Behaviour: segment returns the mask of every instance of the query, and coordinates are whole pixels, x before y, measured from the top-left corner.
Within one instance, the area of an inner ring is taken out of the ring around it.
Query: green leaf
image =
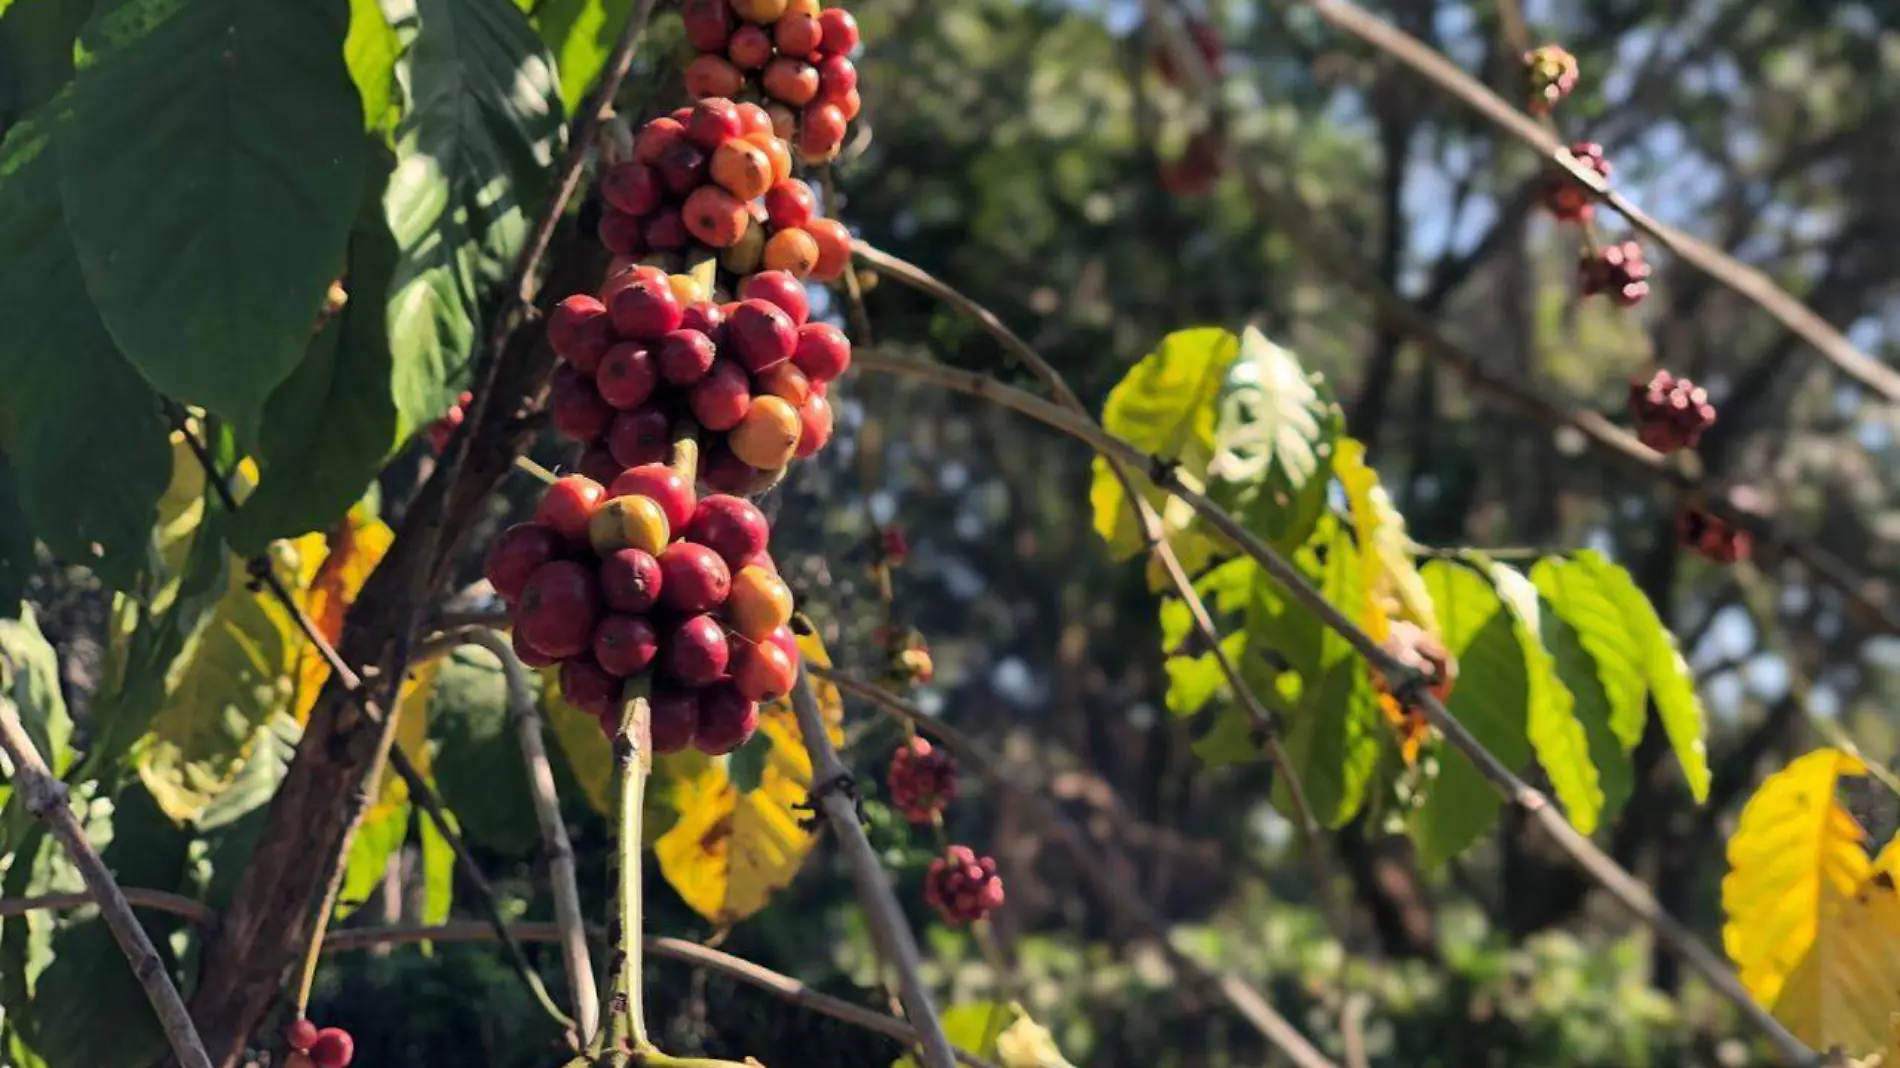
[[[1531,755],[1528,733],[1530,682],[1518,625],[1490,583],[1471,567],[1436,559],[1420,569],[1440,624],[1442,640],[1459,663],[1459,676],[1446,709],[1507,767],[1521,767]],[[1440,770],[1422,807],[1412,814],[1410,826],[1423,866],[1435,867],[1469,847],[1494,824],[1503,799],[1471,763],[1451,745],[1440,749]]]
[[[1529,697],[1527,733],[1533,749],[1571,823],[1585,835],[1595,831],[1604,801],[1586,729],[1575,713],[1573,695],[1564,685],[1551,652],[1543,645],[1540,603],[1536,587],[1522,574],[1502,564],[1492,564],[1490,576],[1500,596],[1517,624],[1517,635],[1525,659]]]
[[[365,130],[379,135],[379,140],[387,139],[400,117],[400,88],[396,75],[396,64],[401,52],[401,43],[377,0],[350,0],[350,21],[344,48],[345,61],[361,102]]]
[[[1214,454],[1219,399],[1226,374],[1240,353],[1238,338],[1220,328],[1197,328],[1171,333],[1112,389],[1104,405],[1103,422],[1108,432],[1123,438],[1137,448],[1180,463],[1183,478],[1201,481]],[[1090,495],[1095,530],[1108,542],[1112,557],[1124,560],[1140,550],[1145,541],[1121,485],[1105,459],[1095,459]],[[1193,514],[1178,507],[1165,507],[1165,495],[1140,472],[1129,472],[1137,488],[1161,512],[1170,534],[1186,529]],[[1184,557],[1184,564],[1193,570],[1197,565]]]
[[[316,314],[339,267],[363,175],[362,111],[343,56],[348,7],[341,1],[282,4],[229,0],[102,0],[81,36],[81,57],[67,121],[57,135],[63,214],[99,314],[121,349],[157,389],[230,419],[245,442],[257,442],[265,398],[301,361]]]
[[[1214,768],[1251,763],[1261,757],[1261,746],[1257,740],[1251,718],[1238,703],[1222,707],[1216,715],[1212,726],[1191,743],[1191,750],[1209,766]]]
[[[292,696],[289,675],[296,652],[296,627],[284,609],[265,593],[254,592],[242,567],[231,566],[225,592],[207,626],[189,641],[182,661],[172,670],[166,698],[136,749],[138,774],[163,811],[180,823],[194,822],[236,778],[260,736],[275,716],[288,710]]]
[[[367,186],[350,239],[347,286],[352,298],[312,341],[298,369],[268,398],[260,445],[265,458],[261,480],[231,524],[229,536],[233,547],[246,556],[261,552],[270,541],[330,527],[364,493],[397,443],[386,301],[397,252],[381,208],[381,198],[391,162],[383,148],[371,148]]]
[[[537,846],[539,837],[532,795],[518,738],[508,710],[505,676],[495,655],[479,646],[464,645],[443,659],[430,702],[430,735],[437,748],[433,762],[437,785],[445,804],[457,814],[469,839],[499,852],[522,857]]]
[[[1227,692],[1226,679],[1213,653],[1209,652],[1191,656],[1171,656],[1163,663],[1169,682],[1165,698],[1167,709],[1177,717],[1188,717],[1199,711],[1210,701]],[[1239,664],[1246,653],[1248,637],[1245,632],[1237,632],[1222,638],[1222,648],[1233,663]]]
[[[52,100],[72,79],[74,43],[94,4],[93,0],[31,0],[10,5],[0,4],[0,72],[0,126],[12,116],[28,113]]]
[[[264,809],[283,779],[302,734],[302,728],[290,714],[280,713],[259,729],[249,745],[245,760],[234,778],[201,813],[194,827],[201,835],[216,831]]]
[[[72,759],[70,720],[61,689],[57,653],[42,635],[31,608],[23,605],[18,619],[0,618],[0,687],[14,708],[30,740],[56,776],[64,775]],[[0,777],[0,808],[5,806],[10,789]]]
[[[453,902],[455,856],[448,840],[437,827],[433,818],[418,819],[424,891],[421,922],[432,925],[445,923],[451,914]],[[459,830],[454,814],[448,813],[447,817],[452,828]]]
[[[1604,592],[1622,609],[1625,626],[1643,650],[1643,670],[1652,700],[1696,802],[1705,801],[1711,781],[1705,746],[1707,718],[1695,689],[1694,678],[1674,639],[1629,573],[1593,552],[1578,553],[1572,563],[1589,571]]]
[[[405,801],[399,805],[386,806],[382,815],[374,819],[366,819],[357,830],[346,864],[344,882],[337,900],[336,918],[342,920],[362,906],[382,885],[390,858],[400,850],[406,838],[412,811],[409,803]]]
[[[740,793],[749,793],[759,787],[772,752],[772,738],[763,732],[756,734],[728,758],[727,771],[729,780]]]
[[[945,1035],[953,1047],[990,1061],[996,1056],[996,1038],[1021,1015],[1013,1005],[999,1002],[977,1002],[951,1006],[940,1013]],[[914,1055],[906,1054],[893,1062],[892,1068],[921,1068]]]
[[[1210,494],[1258,535],[1282,547],[1297,547],[1310,536],[1326,504],[1334,444],[1344,419],[1321,375],[1305,373],[1296,355],[1268,340],[1259,330],[1249,326],[1242,334],[1238,358],[1228,368],[1219,398],[1213,457],[1207,468]]]
[[[610,812],[614,786],[614,760],[611,745],[595,717],[574,707],[560,697],[557,671],[545,668],[540,674],[543,681],[541,706],[545,723],[556,744],[551,747],[567,767],[589,805],[597,814],[606,815]],[[649,795],[654,799],[662,796],[656,785]],[[655,810],[664,806],[649,802],[648,809]]]
[[[36,563],[35,540],[21,504],[10,464],[4,453],[0,453],[0,618],[14,617],[20,613],[22,598]]]
[[[1640,628],[1641,618],[1632,619],[1621,605],[1619,589],[1624,584],[1634,587],[1617,567],[1587,549],[1571,559],[1545,558],[1532,567],[1531,578],[1543,598],[1573,633],[1595,667],[1598,683],[1609,705],[1609,726],[1625,752],[1633,750],[1641,739],[1646,715],[1647,679],[1647,646]]]
[[[521,11],[506,0],[384,0],[383,8],[408,48],[406,62],[409,103],[397,132],[398,162],[385,197],[385,207],[399,252],[388,311],[401,439],[438,417],[451,403],[473,355],[482,292],[505,278],[526,239],[532,214],[546,194],[546,174],[562,135],[558,88],[543,45]]]
[[[89,567],[117,590],[135,590],[147,567],[150,532],[172,468],[158,396],[120,354],[92,306],[62,220],[50,128],[31,119],[11,129],[0,148],[0,306],[0,418],[0,450],[7,454],[21,511],[30,527],[57,557]],[[113,472],[99,492],[74,493],[74,472]]]
[[[560,77],[560,96],[567,110],[573,113],[589,87],[604,67],[615,40],[635,6],[634,0],[549,0],[536,6],[533,22],[554,58]]]

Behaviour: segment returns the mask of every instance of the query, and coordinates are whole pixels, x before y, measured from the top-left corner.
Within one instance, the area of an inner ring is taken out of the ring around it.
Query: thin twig
[[[866,701],[943,743],[962,765],[971,768],[991,786],[1016,798],[1020,812],[1070,858],[1088,885],[1113,909],[1158,944],[1176,974],[1202,988],[1212,990],[1300,1068],[1337,1068],[1261,996],[1237,976],[1220,974],[1174,945],[1168,920],[1108,868],[1101,854],[1074,823],[1034,787],[1035,774],[1013,766],[976,740],[880,687],[815,666],[811,671],[845,693]]]
[[[859,820],[854,783],[832,744],[803,658],[791,697],[798,724],[812,764],[811,804],[825,817],[840,843],[851,870],[858,897],[880,954],[897,973],[905,1013],[916,1030],[925,1068],[950,1068],[956,1058],[922,974],[921,955],[915,939]]]
[[[1658,903],[1648,888],[1571,825],[1543,794],[1531,787],[1487,750],[1430,692],[1424,677],[1389,653],[1312,585],[1296,566],[1208,498],[1182,483],[1167,458],[1148,455],[1090,420],[1080,420],[1066,410],[981,375],[899,357],[876,355],[859,359],[859,367],[900,371],[1003,405],[1069,434],[1102,454],[1156,473],[1159,486],[1191,507],[1200,518],[1257,563],[1289,596],[1315,613],[1323,624],[1345,639],[1372,668],[1391,682],[1393,691],[1405,703],[1420,708],[1435,728],[1510,802],[1534,819],[1568,857],[1740,1010],[1779,1050],[1803,1064],[1813,1054],[1751,997],[1726,964]]]
[[[215,910],[192,898],[171,892],[140,888],[123,887],[120,893],[131,907],[178,916],[201,928],[215,927],[218,918]],[[0,918],[24,915],[37,911],[55,911],[87,907],[96,903],[96,898],[90,892],[78,893],[52,894],[0,900]]]
[[[505,674],[509,707],[523,755],[549,870],[549,880],[565,968],[582,1044],[590,1042],[599,1024],[599,1002],[580,903],[574,852],[567,832],[543,734],[543,727],[528,674],[509,642],[494,630],[479,629],[468,638],[498,658]]]
[[[184,1068],[211,1068],[210,1057],[182,999],[154,945],[100,854],[87,839],[83,827],[70,807],[67,787],[53,774],[23,726],[13,700],[0,695],[0,745],[11,765],[11,779],[27,812],[44,824],[70,857],[151,1004],[175,1057]],[[10,674],[13,666],[0,661],[0,667]]]
[[[1612,188],[1603,176],[1576,161],[1557,137],[1436,51],[1405,32],[1382,21],[1347,0],[1308,0],[1309,6],[1327,22],[1401,62],[1435,86],[1451,94],[1511,137],[1537,150],[1635,227],[1671,252],[1762,309],[1818,351],[1841,372],[1890,403],[1900,402],[1900,372],[1863,352],[1835,327],[1773,282],[1768,276],[1709,244],[1658,221]]]

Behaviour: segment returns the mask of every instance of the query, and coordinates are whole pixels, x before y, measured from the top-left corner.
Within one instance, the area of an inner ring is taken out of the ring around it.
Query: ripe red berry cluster
[[[644,257],[676,257],[693,263],[716,253],[721,267],[737,276],[764,270],[784,270],[798,277],[828,281],[841,277],[850,259],[850,232],[836,220],[817,217],[815,199],[808,185],[792,177],[792,157],[786,142],[776,135],[767,112],[758,105],[711,97],[645,124],[635,139],[632,159],[607,168],[600,177],[599,192],[604,205],[597,232],[604,246],[627,262]],[[708,251],[695,256],[694,245]]]
[[[345,1068],[352,1061],[354,1053],[353,1039],[347,1031],[336,1027],[318,1028],[308,1020],[300,1017],[286,1028],[286,1043],[293,1052],[292,1064],[299,1055],[316,1068]]]
[[[456,401],[444,415],[429,425],[426,431],[427,439],[431,451],[439,455],[456,429],[464,422],[466,406],[472,401],[473,394],[465,390],[458,397]]]
[[[686,88],[693,98],[736,98],[751,92],[761,93],[776,136],[795,147],[799,158],[809,165],[827,164],[841,152],[849,124],[861,111],[857,70],[851,58],[862,40],[855,18],[843,7],[821,8],[818,0],[683,0],[682,13],[687,39],[699,54],[685,69]]]
[[[958,797],[957,764],[948,752],[933,747],[926,739],[914,736],[894,751],[887,779],[893,803],[912,823],[928,823]]]
[[[1727,566],[1748,559],[1752,548],[1752,539],[1747,531],[1733,526],[1719,517],[1692,507],[1685,507],[1678,513],[1676,529],[1679,544],[1716,564]]]
[[[1529,93],[1528,108],[1534,114],[1546,114],[1573,91],[1579,79],[1579,68],[1576,58],[1562,47],[1553,44],[1542,46],[1524,54],[1526,78]]]
[[[947,923],[958,925],[982,919],[1004,903],[1004,888],[993,857],[979,857],[967,846],[951,845],[943,855],[932,860],[926,873],[925,888],[926,903],[937,909]]]
[[[597,296],[579,294],[560,302],[549,319],[549,342],[565,365],[556,370],[549,401],[552,422],[560,434],[589,446],[580,468],[597,481],[611,481],[619,470],[667,460],[673,423],[689,414],[706,433],[698,476],[715,491],[753,496],[776,482],[792,459],[812,456],[829,442],[834,426],[828,386],[850,366],[852,347],[842,330],[828,323],[809,321],[809,301],[803,284],[786,272],[768,271],[747,277],[735,303],[713,304],[692,278],[635,265],[610,278]]]
[[[1560,221],[1571,222],[1586,222],[1593,216],[1594,209],[1592,192],[1567,173],[1560,172],[1551,175],[1541,190],[1541,200],[1547,211]],[[1594,142],[1575,142],[1568,149],[1578,163],[1606,179],[1611,175],[1611,165],[1605,156],[1601,145]]]
[[[795,683],[799,652],[789,625],[794,602],[768,551],[769,527],[763,514],[749,500],[717,494],[696,500],[693,487],[677,470],[662,463],[627,469],[607,488],[584,476],[565,476],[551,484],[531,520],[506,529],[489,550],[484,574],[509,607],[515,650],[532,667],[560,665],[561,692],[572,705],[597,717],[609,737],[617,732],[623,695],[630,680],[648,681],[654,751],[667,754],[693,745],[710,754],[730,753],[751,737],[759,721],[758,703],[784,696]]]
[[[1685,378],[1676,377],[1666,370],[1657,370],[1647,381],[1639,380],[1631,382],[1629,398],[1630,413],[1640,441],[1659,452],[1668,453],[1695,446],[1703,433],[1715,423],[1717,415],[1704,390]]]
[[[1624,241],[1582,251],[1579,262],[1579,285],[1581,294],[1586,297],[1607,292],[1619,306],[1632,307],[1647,296],[1650,288],[1648,279],[1652,271],[1645,259],[1641,245],[1635,241]]]

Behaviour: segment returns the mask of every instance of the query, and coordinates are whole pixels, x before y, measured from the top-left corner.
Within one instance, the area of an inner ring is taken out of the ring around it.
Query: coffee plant
[[[1350,1064],[1900,1063],[1900,853],[1869,796],[1900,783],[1839,726],[1756,783],[1773,738],[1738,764],[1711,760],[1712,709],[1656,583],[1606,539],[1522,547],[1435,520],[1434,497],[1474,492],[1450,465],[1398,481],[1372,412],[1407,342],[1477,384],[1461,405],[1501,399],[1668,490],[1655,559],[1692,558],[1773,614],[1779,577],[1885,619],[1887,588],[1793,532],[1785,504],[1707,476],[1704,462],[1739,420],[1733,375],[1658,346],[1612,388],[1558,402],[1468,352],[1395,289],[1379,302],[1386,356],[1350,412],[1325,337],[1234,305],[1218,316],[1178,287],[1141,294],[1169,325],[1091,334],[1113,372],[1097,383],[1037,351],[1064,302],[1088,302],[1113,270],[1024,258],[1043,192],[1136,266],[1202,254],[1181,220],[1245,211],[1305,242],[1309,212],[1276,210],[1276,104],[1242,92],[1266,31],[1312,31],[1171,0],[1147,5],[1115,56],[1060,85],[983,52],[984,23],[1032,13],[1085,52],[1101,27],[1083,5],[822,5],[816,0],[319,0],[0,0],[0,931],[0,1066],[69,1068],[473,1062],[666,1068],[814,1063],[1061,1068],[1077,1062]],[[1652,266],[1638,233],[1721,277],[1733,263],[1621,203],[1587,65],[1557,43],[1532,47],[1515,2],[1500,7],[1507,101],[1344,0],[1297,5],[1380,50],[1378,108],[1411,107],[1386,80],[1400,62],[1546,149],[1519,205],[1560,235],[1565,298],[1616,332],[1695,282]],[[1695,1000],[1625,991],[1603,960],[1560,940],[1474,936],[1459,953],[1395,951],[1427,878],[1470,886],[1472,865],[1497,863],[1510,906],[1557,897],[1551,870],[1620,906],[1615,931],[1699,977]],[[1067,157],[1029,189],[982,181],[983,210],[966,216],[947,184],[862,181],[888,141],[985,175],[1033,130],[1080,138],[1094,124],[1128,150],[1110,168]],[[953,450],[1004,455],[1020,491],[1088,512],[1092,533],[1024,528],[986,559],[953,549],[1002,515]],[[1092,576],[1049,625],[955,592],[1010,554]],[[1102,748],[1157,810],[1198,811],[1232,840],[1278,836],[1273,864],[1240,881],[1201,832],[1138,820],[1139,855],[1111,846],[1130,825]],[[1084,727],[1064,744],[1030,713],[1055,698],[1003,670],[1047,647],[1061,688],[1153,663],[1152,686],[1097,688]],[[1039,102],[997,117],[988,85],[886,101],[880,49],[925,71],[979,60]],[[1627,847],[1626,828],[1665,818],[1724,833],[1720,886]],[[921,233],[1004,313],[878,246]],[[1133,235],[1129,206],[1093,188],[1101,170],[1165,196],[1161,228]],[[1738,287],[1807,341],[1830,329],[1764,276]],[[879,115],[981,115],[980,145],[952,145]],[[1822,335],[1834,364],[1879,393],[1884,365]],[[986,644],[1022,648],[989,673],[1016,710],[976,699]],[[1101,618],[1133,615],[1144,647],[1091,648]],[[910,432],[952,395],[968,400],[926,450]],[[1572,971],[1589,976],[1566,1002],[1523,991]],[[1239,293],[1254,277],[1238,260],[1195,284]],[[1042,425],[1033,445],[993,429],[1012,415]],[[1608,513],[1653,505],[1619,485]],[[1231,908],[1243,936],[1200,925]],[[735,1010],[737,984],[774,1009]],[[809,977],[764,967],[801,953]],[[1056,455],[1090,457],[1086,486]]]

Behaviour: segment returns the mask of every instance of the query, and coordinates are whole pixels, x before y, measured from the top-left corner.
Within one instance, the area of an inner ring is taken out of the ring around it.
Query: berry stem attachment
[[[698,482],[698,469],[700,457],[699,435],[700,427],[690,416],[681,416],[672,428],[668,466],[678,473],[689,487]]]
[[[524,455],[516,455],[513,465],[518,469],[538,479],[545,484],[552,484],[557,480],[557,476],[551,471]]]
[[[620,723],[614,745],[619,793],[616,812],[615,887],[617,907],[615,954],[618,966],[608,1007],[609,1022],[602,1033],[611,1032],[611,1050],[617,1057],[628,1050],[642,1057],[659,1052],[648,1037],[644,1015],[642,972],[642,814],[646,784],[651,772],[651,711],[648,698],[650,683],[645,676],[630,682],[623,694]]]

